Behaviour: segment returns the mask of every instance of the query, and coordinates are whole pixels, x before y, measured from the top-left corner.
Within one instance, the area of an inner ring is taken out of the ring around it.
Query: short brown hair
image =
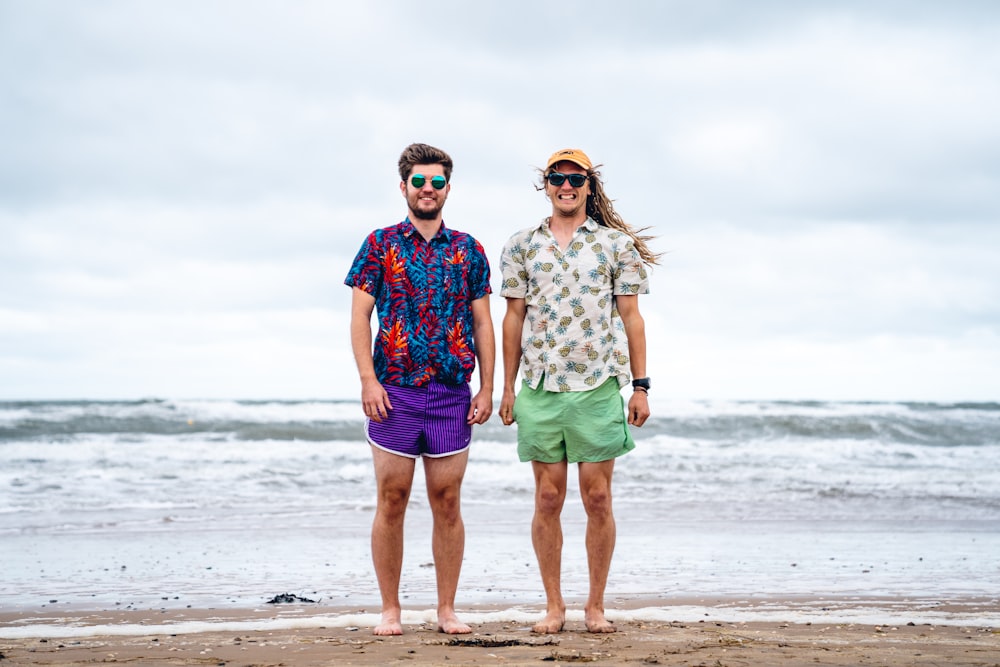
[[[420,164],[439,164],[443,166],[445,179],[450,181],[453,164],[451,157],[442,150],[426,144],[414,143],[405,148],[400,156],[398,164],[401,180],[406,181],[410,175],[414,166]]]

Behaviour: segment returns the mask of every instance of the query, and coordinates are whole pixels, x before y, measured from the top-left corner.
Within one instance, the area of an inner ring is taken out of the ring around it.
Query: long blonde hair
[[[650,227],[634,228],[630,225],[615,211],[611,200],[606,194],[601,179],[601,175],[597,168],[603,165],[596,165],[587,171],[590,189],[586,205],[586,213],[600,225],[623,232],[632,238],[634,246],[644,262],[651,265],[658,264],[661,253],[654,253],[649,247],[647,242],[655,238],[654,236],[642,234]],[[544,190],[547,174],[555,169],[540,170],[542,181],[541,187],[535,187],[539,190]]]

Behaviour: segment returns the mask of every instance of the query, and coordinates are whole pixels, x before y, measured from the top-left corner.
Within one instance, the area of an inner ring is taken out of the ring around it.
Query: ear
[[[407,185],[406,181],[401,181],[400,184],[400,190],[405,199],[406,198],[407,192]]]

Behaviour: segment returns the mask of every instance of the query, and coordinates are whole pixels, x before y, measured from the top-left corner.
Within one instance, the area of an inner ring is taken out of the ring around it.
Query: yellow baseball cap
[[[550,168],[555,164],[561,161],[569,161],[589,171],[592,169],[592,163],[590,159],[582,150],[576,149],[564,149],[556,152],[548,159],[546,170]]]

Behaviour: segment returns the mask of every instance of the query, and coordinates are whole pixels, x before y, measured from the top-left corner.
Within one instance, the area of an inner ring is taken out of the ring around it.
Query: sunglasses
[[[552,172],[546,175],[547,182],[556,187],[562,186],[567,179],[573,188],[578,188],[584,185],[587,181],[587,175],[583,174],[563,174],[559,172]]]
[[[445,177],[440,175],[436,175],[430,179],[431,186],[436,190],[441,190],[447,185],[447,181]],[[411,176],[410,183],[415,188],[421,188],[427,183],[427,177],[421,174],[415,174]]]

